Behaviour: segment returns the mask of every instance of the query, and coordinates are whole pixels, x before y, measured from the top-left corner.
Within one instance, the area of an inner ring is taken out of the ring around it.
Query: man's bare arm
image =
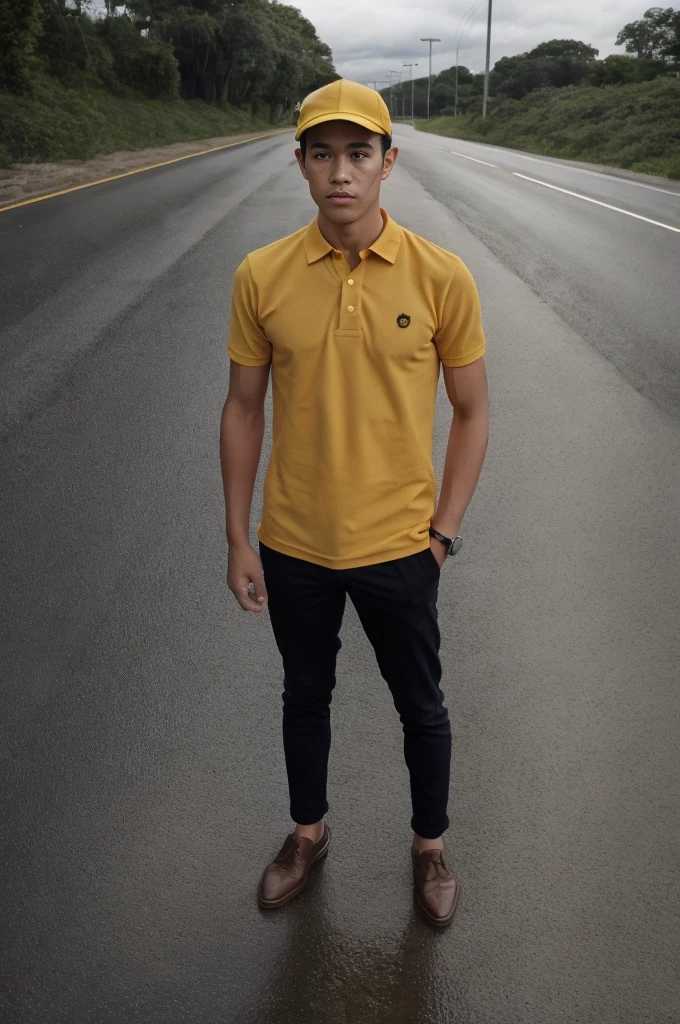
[[[262,612],[267,597],[260,560],[250,542],[249,525],[254,486],[260,459],[265,426],[264,406],[271,366],[250,367],[232,362],[230,366],[230,382],[228,395],[222,412],[220,438],[220,453],[225,503],[226,531],[229,548],[228,584],[243,609],[252,612]],[[255,591],[254,599],[249,592],[251,582]]]
[[[461,368],[444,367],[444,381],[454,414],[449,437],[439,501],[432,525],[445,536],[453,537],[458,534],[465,513],[476,488],[485,456],[488,440],[488,393],[485,363],[483,358]],[[433,540],[432,549],[441,563],[445,557],[442,545]]]

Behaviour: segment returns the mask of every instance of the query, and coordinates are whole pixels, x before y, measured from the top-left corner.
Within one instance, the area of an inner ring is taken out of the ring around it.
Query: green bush
[[[115,96],[102,88],[70,90],[51,79],[44,78],[35,80],[32,94],[19,96],[0,92],[0,163],[3,167],[16,162],[32,162],[87,158],[124,149],[140,149],[150,146],[222,136],[272,127],[265,119],[258,119],[246,111],[237,110],[225,104],[209,105],[200,101],[146,99],[137,95]]]
[[[492,106],[487,117],[467,114],[456,118],[444,117],[415,123],[419,129],[472,141],[480,141],[549,156],[561,157],[615,166],[652,174],[680,178],[680,78],[668,76],[638,83],[597,88],[589,86],[537,90],[518,100],[507,99]]]

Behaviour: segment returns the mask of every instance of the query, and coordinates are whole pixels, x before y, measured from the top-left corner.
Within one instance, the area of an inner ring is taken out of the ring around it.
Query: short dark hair
[[[383,157],[384,158],[387,152],[392,146],[392,137],[385,134],[380,134]],[[299,140],[299,146],[301,150],[303,158],[303,162],[306,158],[306,149],[307,151],[306,136],[307,132],[303,132]]]

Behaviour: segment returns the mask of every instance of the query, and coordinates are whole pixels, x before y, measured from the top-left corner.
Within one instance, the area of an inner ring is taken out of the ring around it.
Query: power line
[[[429,37],[421,37],[421,41],[425,41],[429,43],[429,72],[428,79],[427,102],[427,118],[430,119],[430,103],[431,89],[432,67],[432,44],[436,42],[441,42],[441,39]]]
[[[476,0],[467,10],[460,19],[455,38],[456,60],[455,85],[454,118],[458,113],[459,77],[459,53],[462,46],[463,39],[471,27],[474,18],[480,5],[481,0]]]
[[[393,84],[393,76],[401,77],[402,72],[392,71],[393,70],[386,72],[390,77],[389,83],[390,89],[390,115],[392,119],[394,117],[393,104],[393,92],[392,88]]]
[[[419,66],[417,62],[413,63],[408,63],[404,62],[402,67],[409,67],[410,71],[411,97],[411,120],[414,121],[414,82],[412,70],[413,66],[417,67]]]
[[[488,0],[488,11],[487,32],[486,55],[484,89],[482,117],[486,117],[487,113],[487,109],[489,88],[490,49],[492,16],[492,0]]]

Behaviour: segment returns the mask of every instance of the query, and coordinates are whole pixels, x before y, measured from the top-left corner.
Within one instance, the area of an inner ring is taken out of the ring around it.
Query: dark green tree
[[[680,9],[653,7],[646,11],[642,19],[625,25],[617,36],[616,45],[624,46],[627,52],[633,54],[639,59],[660,60],[675,64],[680,62]]]
[[[545,57],[554,58],[565,58],[578,61],[591,62],[598,57],[599,50],[581,41],[555,39],[536,46],[533,50],[529,52],[529,56],[537,58]]]
[[[552,40],[539,45],[529,52],[510,57],[501,58],[494,66],[490,79],[491,90],[493,95],[518,99],[538,89],[549,87],[561,88],[572,85],[579,85],[589,74],[597,62],[598,50],[578,40]]]
[[[34,78],[40,74],[54,77],[70,89],[99,85],[120,94],[129,89],[152,98],[172,99],[178,96],[214,103],[227,102],[276,117],[289,114],[306,93],[337,78],[330,49],[319,40],[313,24],[294,7],[274,0],[126,0],[125,5],[112,0],[99,1],[96,18],[89,13],[96,0],[0,0],[0,90],[19,92],[29,89]]]
[[[653,79],[660,75],[667,74],[669,69],[667,63],[663,61],[645,58],[638,58],[621,54],[613,54],[597,62],[588,77],[588,83],[599,87],[630,84]]]
[[[179,93],[179,76],[175,54],[171,46],[147,29],[148,35],[142,35],[145,29],[126,15],[114,14],[97,24],[98,36],[106,45],[111,56],[112,72],[117,85],[130,89],[152,98],[175,99]]]
[[[180,93],[184,98],[217,102],[226,101],[238,105],[268,106],[272,112],[289,110],[309,91],[337,77],[332,62],[331,52],[318,38],[314,26],[293,7],[268,0],[129,0],[128,6],[138,26],[148,26],[149,37],[172,46],[179,67]]]
[[[76,88],[88,85],[102,85],[115,89],[118,84],[113,73],[113,58],[99,32],[100,25],[89,16],[87,0],[40,0],[42,28],[37,50],[43,72],[56,78],[68,87]]]
[[[41,14],[42,9],[40,0],[0,0],[0,89],[15,92],[19,92],[30,89],[32,77],[38,66],[36,52],[37,44],[43,29]]]

